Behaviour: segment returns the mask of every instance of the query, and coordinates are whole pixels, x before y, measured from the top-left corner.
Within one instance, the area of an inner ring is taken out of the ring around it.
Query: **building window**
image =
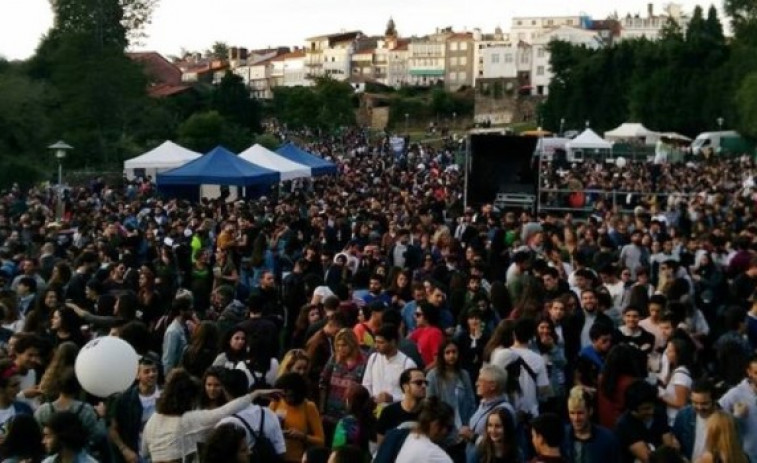
[[[497,54],[492,54],[491,57],[491,64],[498,64],[500,60],[499,61],[500,56]]]
[[[571,26],[573,25],[573,21],[572,19],[568,19],[566,23],[567,23],[567,25]]]
[[[450,42],[450,44],[449,46],[451,51],[457,51],[458,49],[458,42]]]
[[[458,58],[456,57],[451,57],[450,60],[450,65],[453,66],[457,66],[458,64]]]
[[[545,54],[545,49],[541,47],[538,47],[537,50],[537,57],[539,58],[543,58]]]
[[[528,63],[529,61],[529,56],[528,54],[524,52],[525,53],[521,53],[520,60],[521,63]]]
[[[536,20],[532,20],[531,22],[532,23],[530,24],[535,26],[536,24]]]
[[[555,22],[551,19],[549,19],[548,21],[547,19],[547,24],[548,26],[552,26],[554,23]]]
[[[466,42],[461,42],[459,48],[459,50],[463,51],[467,50],[467,47],[468,43]]]
[[[467,76],[466,72],[459,72],[458,75],[458,82],[465,82],[466,78],[467,80]]]
[[[517,26],[521,26],[522,25],[522,21],[520,20],[519,19],[516,23]]]
[[[467,64],[467,57],[465,56],[463,56],[459,58],[459,64],[462,66],[466,66]]]
[[[538,66],[536,72],[537,75],[540,76],[544,75],[544,66]]]
[[[513,61],[513,56],[511,53],[507,53],[503,56],[505,56],[505,63],[512,63]]]

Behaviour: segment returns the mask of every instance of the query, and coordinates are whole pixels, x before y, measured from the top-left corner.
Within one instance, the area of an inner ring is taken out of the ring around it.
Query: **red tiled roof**
[[[468,38],[472,39],[473,35],[469,32],[464,32],[466,33],[455,33],[449,36],[447,40],[454,39],[463,39]]]
[[[191,89],[191,86],[185,85],[158,84],[152,86],[148,88],[148,95],[153,98],[159,98],[166,97],[181,93]]]
[[[370,48],[372,49],[368,49],[354,53],[357,55],[366,54],[372,54],[374,53],[376,49],[374,48]]]
[[[182,81],[182,71],[178,67],[156,52],[134,52],[126,54],[129,58],[143,65],[145,72],[148,76],[152,84],[165,84],[180,85]]]
[[[272,60],[279,61],[290,59],[302,58],[306,56],[306,54],[304,50],[299,50],[294,52],[286,53],[282,54],[272,58]]]

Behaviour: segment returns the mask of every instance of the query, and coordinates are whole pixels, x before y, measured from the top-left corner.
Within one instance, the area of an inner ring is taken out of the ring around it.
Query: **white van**
[[[701,155],[703,150],[707,150],[711,153],[720,153],[723,144],[723,140],[728,139],[737,139],[741,138],[740,133],[730,130],[732,131],[727,131],[705,132],[701,133],[695,138],[691,144],[692,153],[695,155]]]

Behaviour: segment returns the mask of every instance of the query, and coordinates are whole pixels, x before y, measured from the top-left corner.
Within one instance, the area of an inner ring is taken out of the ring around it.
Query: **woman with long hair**
[[[3,441],[0,445],[0,460],[10,463],[21,462],[39,463],[45,458],[45,450],[42,444],[42,430],[32,415],[17,415],[8,424]]]
[[[310,365],[310,359],[306,351],[302,349],[292,349],[287,352],[281,362],[277,374],[277,378],[288,373],[297,373],[306,378]]]
[[[309,331],[311,326],[323,319],[324,314],[322,306],[308,303],[301,307],[294,325],[294,330],[292,336],[292,341],[291,345],[295,347],[303,347],[307,341],[307,334]]]
[[[144,426],[140,453],[155,462],[179,462],[196,453],[198,441],[222,419],[239,412],[250,406],[253,401],[261,397],[277,392],[273,390],[259,390],[231,401],[220,407],[210,410],[193,410],[196,399],[199,394],[200,386],[187,371],[177,367],[169,373],[163,390],[156,404],[156,410]]]
[[[57,346],[64,342],[72,342],[80,347],[86,343],[86,339],[82,333],[82,321],[72,309],[65,307],[61,307],[54,310],[51,317],[50,327],[53,346]]]
[[[706,422],[705,449],[703,453],[695,463],[747,463],[749,460],[745,454],[739,436],[735,421],[729,414],[721,410],[717,410],[710,415]]]
[[[227,402],[227,397],[223,387],[223,381],[225,368],[217,366],[210,366],[204,373],[201,380],[202,388],[198,402],[198,408],[207,410],[217,408],[223,405]]]
[[[182,366],[191,374],[196,377],[202,376],[205,372],[214,362],[218,354],[218,350],[220,334],[217,324],[209,321],[203,321],[197,327],[192,334],[189,345],[182,357]]]
[[[687,405],[690,389],[691,391],[694,365],[694,347],[690,342],[680,338],[674,338],[668,341],[665,353],[668,359],[669,367],[669,371],[664,391],[660,398],[667,407],[667,413],[669,425],[673,425],[675,418],[679,410]]]
[[[625,392],[628,387],[637,380],[646,377],[646,372],[637,360],[637,349],[627,344],[620,344],[613,347],[608,353],[598,379],[597,404],[598,420],[601,425],[609,429],[613,429],[619,417],[625,410]]]
[[[468,423],[476,408],[475,393],[468,372],[461,367],[459,345],[454,340],[447,340],[439,348],[435,367],[428,372],[427,377],[428,384],[427,389],[427,397],[438,397],[453,408],[455,417],[454,421],[456,430]]]
[[[156,284],[156,276],[154,270],[148,265],[143,265],[139,268],[137,298],[138,308],[142,313],[142,319],[147,325],[151,324],[163,315],[164,311],[161,294],[157,291]]]
[[[251,367],[249,363],[249,350],[247,336],[244,330],[240,328],[235,328],[230,330],[225,334],[221,343],[221,351],[216,357],[211,366],[218,366],[230,369],[238,369],[244,372],[248,378],[248,383],[252,386],[254,379],[251,372]]]
[[[287,463],[299,463],[307,447],[312,445],[316,446],[324,445],[325,437],[319,412],[316,404],[307,399],[307,385],[304,376],[294,373],[287,373],[278,379],[275,384],[276,388],[282,391],[281,398],[274,400],[270,403],[270,408],[279,417],[286,444],[286,452],[283,459]]]
[[[409,302],[413,300],[412,294],[411,281],[412,278],[408,270],[401,270],[396,267],[390,272],[391,278],[389,287],[387,291],[391,298],[391,304],[393,308],[400,310]]]
[[[502,320],[496,327],[484,349],[483,356],[484,354],[484,362],[490,362],[493,355],[497,350],[511,347],[513,343],[513,334],[515,322],[516,321],[508,319],[506,320]]]
[[[321,392],[320,403],[320,410],[329,436],[329,429],[333,430],[335,425],[347,412],[345,401],[347,390],[351,383],[361,384],[366,364],[366,359],[359,346],[357,338],[352,330],[348,328],[343,328],[334,336],[334,353],[327,363],[321,375],[319,386]]]
[[[39,388],[47,401],[53,400],[60,394],[60,382],[64,371],[68,368],[73,368],[79,351],[79,346],[72,342],[63,342],[55,350],[51,361],[49,365],[42,376],[39,386]]]
[[[519,463],[523,461],[522,456],[518,448],[515,425],[511,416],[505,409],[499,408],[491,412],[486,419],[486,432],[477,445],[475,454],[471,454],[468,459],[468,463]]]
[[[564,352],[564,348],[558,342],[558,338],[556,330],[551,318],[547,315],[543,315],[537,320],[536,333],[531,349],[541,355],[545,362],[550,382],[552,394],[541,407],[542,411],[551,411],[562,416],[563,405],[566,393],[566,374],[567,360]]]
[[[46,335],[48,330],[52,313],[61,305],[61,296],[58,290],[54,288],[47,287],[37,299],[35,307],[26,315],[26,321],[23,332],[35,333],[41,335]]]
[[[337,423],[331,447],[335,449],[347,445],[353,445],[366,452],[370,452],[370,443],[376,441],[376,426],[377,422],[375,414],[376,405],[367,389],[360,384],[352,383],[347,389],[345,399],[347,414]]]
[[[248,463],[250,456],[250,451],[247,440],[247,431],[231,423],[224,423],[215,428],[206,442],[201,461],[206,462]]]
[[[477,308],[467,311],[465,323],[462,328],[457,334],[455,338],[459,349],[459,354],[461,361],[461,366],[467,371],[472,384],[476,382],[480,368],[484,365],[484,349],[489,340],[490,333],[483,320],[483,313]]]

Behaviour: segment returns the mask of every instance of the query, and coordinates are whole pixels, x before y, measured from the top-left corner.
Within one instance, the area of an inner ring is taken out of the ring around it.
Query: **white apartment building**
[[[506,47],[511,44],[509,33],[503,33],[500,28],[496,28],[494,34],[483,34],[480,29],[474,29],[473,34],[474,41],[473,76],[474,87],[477,79],[484,77],[484,51],[489,48],[497,48]]]
[[[681,5],[677,4],[667,4],[664,9],[665,14],[661,15],[655,15],[653,4],[649,3],[647,9],[647,16],[643,17],[638,14],[632,16],[629,12],[624,18],[619,19],[621,26],[619,40],[645,38],[651,40],[655,40],[659,39],[668,19],[673,19],[685,31],[691,18],[684,13]]]
[[[530,43],[538,37],[542,35],[546,32],[563,26],[579,28],[584,27],[588,19],[587,17],[577,16],[546,16],[544,17],[514,17],[511,22],[510,39],[514,42],[522,41],[528,43]]]
[[[545,33],[535,38],[532,45],[531,82],[533,95],[547,95],[549,83],[551,82],[553,76],[550,65],[550,54],[548,50],[548,45],[554,40],[564,41],[576,45],[582,45],[593,49],[597,49],[604,46],[604,41],[600,34],[596,31],[586,30],[567,26],[563,26]]]
[[[531,63],[532,59],[532,46],[522,42],[516,45],[502,45],[489,47],[481,50],[482,64],[481,73],[478,77],[487,79],[498,78],[515,78],[523,75],[523,73],[530,73],[532,67]]]
[[[275,74],[280,75],[282,79],[280,85],[289,87],[300,86],[310,86],[314,83],[307,76],[307,71],[305,65],[305,54],[304,50],[298,50],[282,55],[272,60]]]
[[[354,41],[363,35],[361,31],[352,31],[313,37],[306,39],[305,54],[305,66],[309,77],[315,77],[329,75],[337,80],[345,80],[350,77],[351,61],[354,48]]]

